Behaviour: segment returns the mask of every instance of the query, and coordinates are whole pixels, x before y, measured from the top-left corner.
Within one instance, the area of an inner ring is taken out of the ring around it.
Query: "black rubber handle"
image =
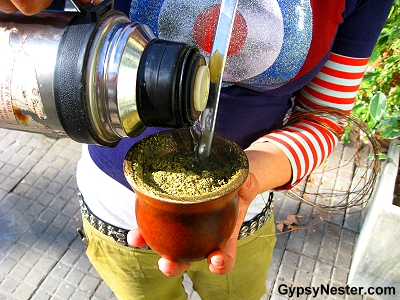
[[[57,63],[55,69],[54,83],[56,107],[59,119],[67,135],[74,140],[80,143],[97,144],[107,146],[114,146],[116,143],[108,144],[96,137],[93,131],[87,115],[85,88],[86,63],[93,37],[100,23],[109,15],[115,13],[120,13],[113,9],[112,1],[105,1],[85,14],[78,13],[72,18],[63,35],[58,51]]]

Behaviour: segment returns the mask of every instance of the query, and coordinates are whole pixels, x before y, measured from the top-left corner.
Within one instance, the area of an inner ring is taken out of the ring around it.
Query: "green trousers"
[[[157,262],[160,256],[151,250],[141,250],[120,245],[111,238],[99,232],[84,219],[84,228],[88,241],[87,256],[105,282],[120,300],[140,299],[159,300],[183,300],[188,298],[182,284],[183,275],[170,278],[159,271]],[[193,263],[186,272],[193,282],[193,287],[203,300],[237,299],[258,300],[266,293],[266,279],[269,266],[272,260],[273,249],[276,241],[273,214],[267,223],[252,235],[238,241],[237,260],[234,268],[228,275],[217,275],[210,272],[206,260]]]

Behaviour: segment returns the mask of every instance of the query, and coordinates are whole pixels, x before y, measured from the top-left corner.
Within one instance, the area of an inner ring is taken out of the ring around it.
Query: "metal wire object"
[[[352,178],[348,189],[343,190],[331,189],[327,189],[326,192],[320,189],[316,192],[311,192],[307,191],[307,186],[303,189],[293,189],[289,191],[285,191],[285,194],[294,199],[299,200],[313,207],[322,212],[330,214],[346,211],[350,208],[355,207],[362,210],[371,198],[380,170],[380,145],[367,125],[355,116],[343,114],[340,111],[328,109],[317,113],[302,110],[292,113],[284,125],[289,125],[300,120],[306,120],[315,121],[315,117],[333,117],[341,123],[346,124],[351,124],[352,131],[357,136],[356,141],[356,150],[353,156],[346,165],[340,165],[334,168],[339,169],[344,167],[353,162],[354,164]],[[326,198],[336,199],[329,205],[318,203],[309,200],[314,195],[315,199]],[[371,147],[372,154],[368,155],[365,165],[360,153],[366,147]],[[326,124],[318,123],[334,132],[340,140],[343,134],[336,132]],[[316,169],[309,177],[319,171]],[[323,172],[333,171],[332,170],[324,170]]]

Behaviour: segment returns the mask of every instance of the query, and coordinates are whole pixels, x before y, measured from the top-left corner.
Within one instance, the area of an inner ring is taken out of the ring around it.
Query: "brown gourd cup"
[[[136,207],[136,216],[139,230],[145,240],[152,250],[172,261],[191,262],[204,259],[212,252],[221,248],[227,241],[232,234],[236,224],[238,212],[238,203],[237,192],[248,176],[248,161],[244,152],[238,145],[224,137],[215,134],[213,140],[211,151],[214,161],[221,165],[230,164],[235,161],[236,174],[224,185],[214,192],[193,196],[178,196],[169,194],[143,181],[143,173],[149,163],[158,159],[168,153],[178,151],[193,151],[194,145],[189,129],[172,129],[153,134],[137,142],[127,153],[124,163],[124,174],[137,196]]]

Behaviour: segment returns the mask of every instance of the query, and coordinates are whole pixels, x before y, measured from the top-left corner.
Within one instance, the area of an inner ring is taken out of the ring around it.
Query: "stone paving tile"
[[[55,139],[40,135],[0,129],[0,299],[60,299],[87,299],[112,300],[116,298],[91,265],[85,254],[85,247],[76,234],[76,228],[81,226],[79,206],[76,200],[77,190],[75,175],[76,164],[80,156],[80,145],[68,139]],[[282,192],[276,192],[275,197],[275,216],[276,222],[286,219],[289,214],[297,215],[299,226],[297,232],[278,232],[276,245],[267,281],[268,292],[261,300],[273,300],[290,299],[287,295],[280,294],[282,287],[303,287],[327,284],[338,287],[345,286],[356,240],[365,212],[349,209],[347,213],[326,214]],[[354,146],[340,145],[333,155],[305,181],[297,186],[295,192],[300,193],[305,190],[308,194],[308,202],[331,205],[338,202],[332,195],[326,194],[322,197],[314,197],[313,193],[327,193],[332,189],[345,190],[353,175],[352,163],[344,168],[335,169],[340,165],[347,164],[354,157]],[[190,280],[185,276],[184,285],[190,300],[199,300],[200,296],[193,289]],[[318,299],[368,299],[358,295],[349,297],[334,296],[318,297]],[[300,295],[291,299],[314,299],[308,295]],[[366,161],[360,161],[360,172],[364,172]]]
[[[278,194],[276,198],[280,200],[275,202],[275,214],[276,220],[285,220],[288,214],[296,214],[299,221],[299,227],[297,232],[288,232],[278,235],[278,239],[274,254],[274,260],[269,271],[269,278],[267,282],[268,292],[264,299],[289,299],[288,295],[281,295],[278,289],[286,286],[293,287],[317,287],[322,284],[337,287],[345,287],[356,239],[365,213],[355,209],[349,209],[347,215],[343,212],[328,214],[324,213],[306,204],[293,200],[284,194]],[[327,162],[314,172],[307,181],[302,184],[308,195],[308,201],[320,204],[331,205],[339,202],[341,198],[331,196],[315,197],[312,193],[327,193],[332,189],[345,192],[351,181],[353,175],[352,164],[335,170],[336,166],[342,166],[354,157],[354,149],[345,145],[339,145],[338,149],[332,155]],[[317,299],[368,299],[362,295],[347,296],[337,295],[321,296]],[[300,295],[291,299],[315,299],[309,295]],[[358,174],[362,174],[363,170],[358,170]],[[296,192],[302,191],[301,186]]]
[[[81,224],[75,179],[75,167],[80,155],[80,145],[68,139],[54,139],[40,135],[10,131],[0,130],[0,180],[0,205],[0,247],[1,251],[0,262],[0,298],[5,299],[89,299],[95,297],[102,299],[113,299],[112,293],[91,266],[84,253],[85,248],[76,234],[76,228]],[[96,295],[96,290],[101,287],[101,293]]]

